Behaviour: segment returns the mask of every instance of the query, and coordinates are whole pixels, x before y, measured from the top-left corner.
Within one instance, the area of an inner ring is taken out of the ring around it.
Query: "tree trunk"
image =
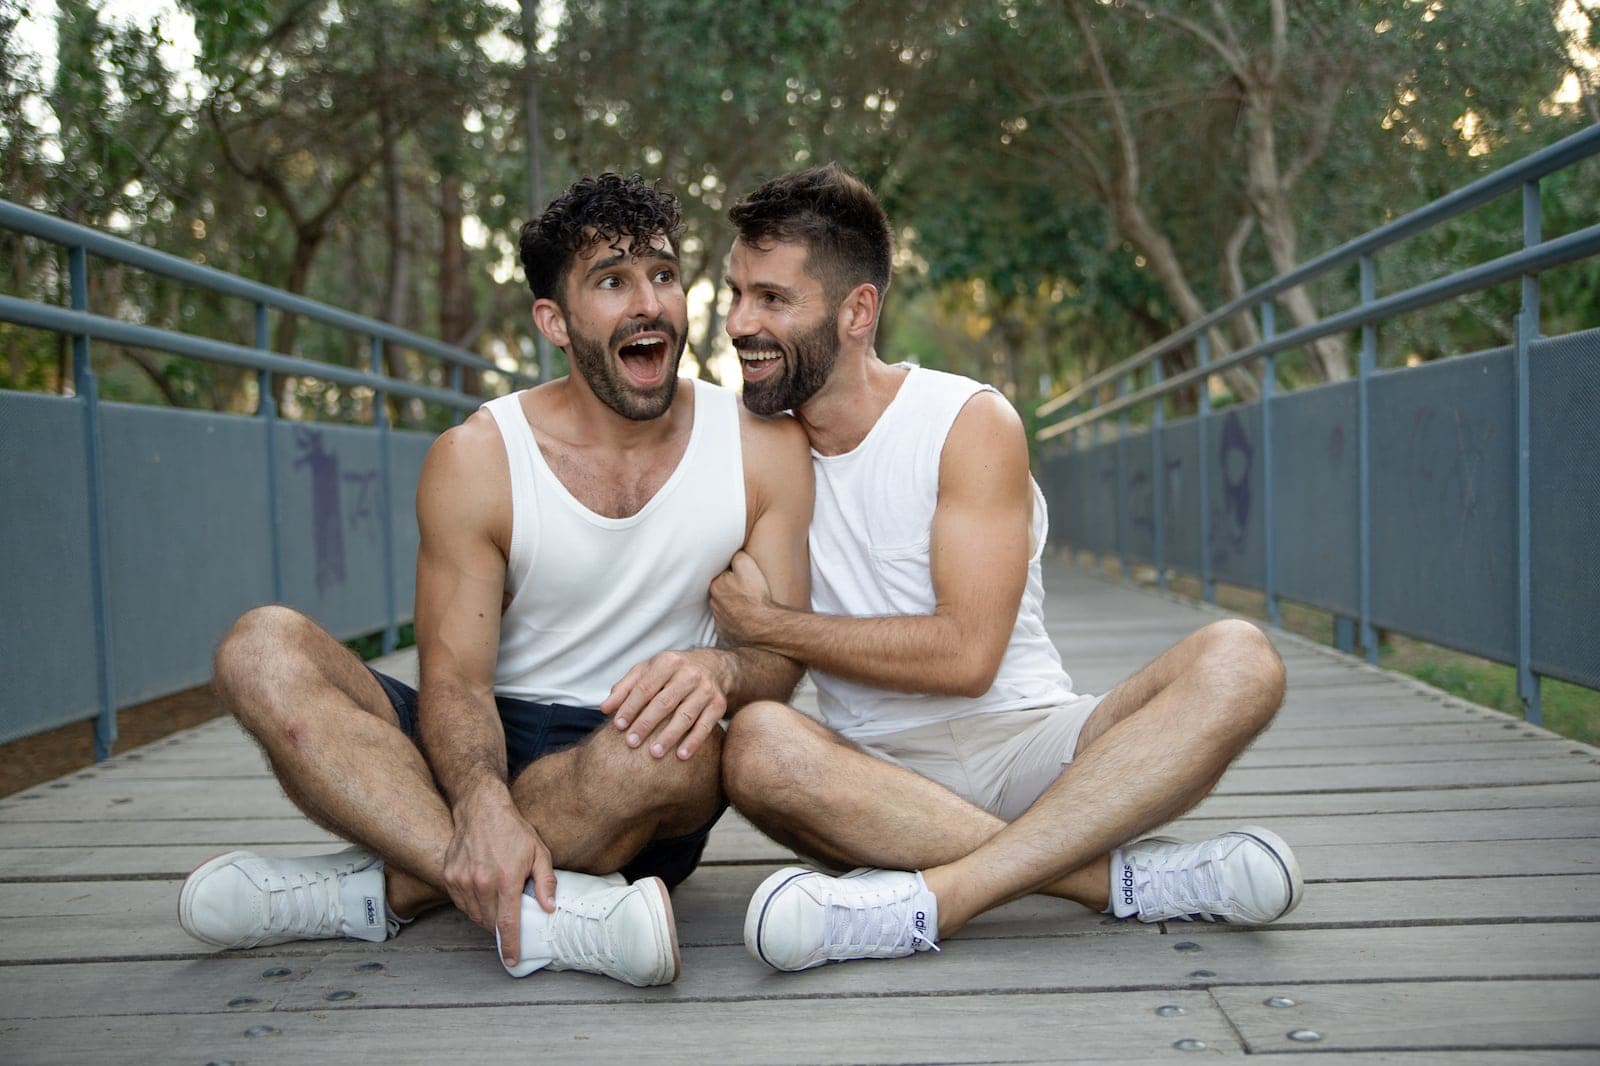
[[[298,231],[289,276],[285,285],[286,291],[296,295],[303,295],[316,249],[324,236],[319,232],[309,234]],[[293,356],[298,334],[299,315],[285,311],[280,314],[273,340],[273,350],[281,355]],[[272,388],[276,404],[281,412],[287,390],[288,379],[281,375],[272,375]]]
[[[384,94],[384,102],[380,104],[380,118],[386,206],[385,218],[389,252],[386,269],[386,294],[383,318],[388,323],[399,326],[406,325],[408,261],[410,238],[399,143],[400,134],[388,96]],[[403,356],[396,345],[386,341],[382,344],[383,364],[389,377],[402,380],[406,377]],[[385,393],[390,425],[400,425],[402,406],[396,396]]]
[[[441,249],[438,296],[441,338],[448,344],[461,344],[473,330],[474,320],[471,290],[467,274],[467,257],[462,232],[464,209],[461,196],[462,180],[458,174],[448,173],[442,176],[440,197]],[[481,395],[481,372],[473,367],[462,367],[462,390],[471,395]]]
[[[539,0],[520,0],[524,49],[524,107],[529,159],[529,219],[537,218],[544,208],[544,191],[538,67]],[[548,340],[536,330],[535,337],[539,361],[539,378],[541,382],[550,380],[553,374],[553,358]]]
[[[722,287],[722,269],[731,251],[734,235],[729,232],[708,248],[703,274],[710,282],[713,290],[707,316],[706,324],[698,350],[700,367],[698,376],[703,380],[716,382],[710,368],[710,358],[723,323],[720,302]]]

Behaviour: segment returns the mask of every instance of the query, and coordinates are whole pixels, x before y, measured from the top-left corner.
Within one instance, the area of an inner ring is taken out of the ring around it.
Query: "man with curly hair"
[[[1259,925],[1283,917],[1301,898],[1302,880],[1291,849],[1271,831],[1251,826],[1191,844],[1141,835],[1198,803],[1280,706],[1283,665],[1261,630],[1234,619],[1205,626],[1103,696],[1077,694],[1044,627],[1041,566],[1047,523],[1020,418],[999,392],[964,377],[880,360],[873,343],[890,275],[892,242],[888,219],[869,187],[832,164],[777,178],[743,198],[729,213],[739,233],[730,261],[728,330],[743,365],[746,406],[763,413],[792,409],[809,436],[817,482],[811,531],[812,611],[787,606],[756,560],[741,554],[713,586],[713,609],[724,636],[811,664],[825,725],[775,701],[749,704],[731,721],[724,747],[724,783],[735,806],[768,834],[837,869],[859,868],[841,878],[798,867],[777,871],[758,888],[746,913],[748,950],[776,969],[797,970],[839,960],[907,956],[927,950],[988,909],[1031,893],[1048,893],[1139,921],[1200,918]]]
[[[782,603],[807,602],[806,527],[813,497],[804,434],[792,420],[751,416],[728,390],[676,377],[688,324],[677,251],[683,227],[676,199],[639,179],[609,173],[578,181],[523,230],[520,247],[538,330],[568,353],[572,375],[491,401],[431,446],[417,486],[419,545],[415,614],[421,692],[363,665],[313,621],[284,606],[256,608],[237,621],[216,651],[215,690],[268,756],[285,791],[311,819],[356,845],[337,854],[285,860],[232,851],[197,868],[182,888],[179,919],[190,934],[227,949],[342,935],[381,942],[425,909],[449,901],[496,936],[508,972],[577,968],[645,986],[673,981],[680,963],[668,889],[690,874],[725,803],[719,781],[723,713],[755,698],[787,698],[801,673],[791,659],[758,649],[717,649],[706,589],[740,547],[761,565]]]

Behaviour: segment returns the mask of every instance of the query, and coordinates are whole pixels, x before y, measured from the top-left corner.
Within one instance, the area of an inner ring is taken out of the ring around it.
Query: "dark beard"
[[[602,343],[569,328],[569,353],[573,367],[583,378],[594,395],[615,412],[633,421],[647,421],[659,418],[671,408],[677,385],[677,371],[685,343],[670,323],[663,319],[641,326],[624,326],[617,329],[607,343]],[[669,347],[675,345],[666,376],[661,385],[648,392],[640,392],[625,381],[619,367],[608,357],[608,351],[635,334],[657,329],[667,335]]]
[[[784,366],[776,377],[756,382],[745,381],[743,394],[745,406],[755,414],[773,415],[783,411],[797,409],[818,392],[826,382],[836,362],[840,350],[835,315],[830,313],[815,327],[796,337],[785,354]],[[762,337],[737,338],[734,343],[735,349],[760,348]]]

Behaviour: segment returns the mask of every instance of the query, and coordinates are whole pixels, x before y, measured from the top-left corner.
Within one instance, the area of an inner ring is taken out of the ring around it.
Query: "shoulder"
[[[985,481],[1019,471],[1026,473],[1030,464],[1025,427],[1020,416],[1002,394],[986,388],[973,393],[962,406],[952,425],[941,454],[940,475],[943,488],[964,487],[976,481]]]
[[[510,472],[504,442],[491,413],[481,408],[462,423],[443,432],[430,446],[417,487],[417,514],[424,527],[442,522],[453,528],[474,527],[497,534],[510,525]]]
[[[742,455],[746,482],[756,500],[767,500],[790,495],[803,495],[809,501],[813,477],[809,442],[803,427],[792,415],[761,416],[748,411],[741,402],[738,407]]]

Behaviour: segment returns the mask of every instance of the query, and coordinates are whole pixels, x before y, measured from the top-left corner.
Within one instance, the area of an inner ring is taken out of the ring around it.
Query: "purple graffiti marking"
[[[354,488],[354,499],[350,506],[348,523],[352,531],[364,532],[369,544],[376,545],[379,537],[379,518],[376,506],[378,472],[374,470],[343,474],[343,481]]]
[[[315,578],[319,596],[333,585],[342,585],[345,579],[345,560],[338,456],[324,449],[322,432],[296,427],[294,437],[299,454],[294,463],[294,469],[309,468],[312,481],[312,514],[315,561]]]
[[[1247,537],[1247,526],[1252,503],[1250,485],[1250,477],[1255,449],[1238,414],[1230,410],[1225,418],[1220,435],[1220,452],[1219,459],[1223,482],[1222,486],[1224,511],[1229,519],[1229,538],[1233,548],[1242,547]]]

